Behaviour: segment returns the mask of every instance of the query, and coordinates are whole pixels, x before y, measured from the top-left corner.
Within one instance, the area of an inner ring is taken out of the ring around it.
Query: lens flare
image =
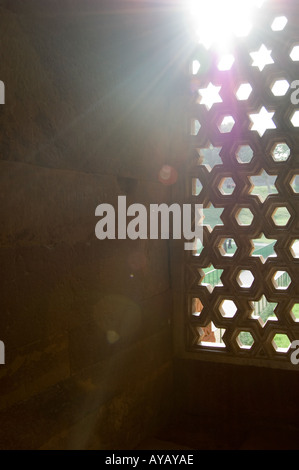
[[[265,0],[194,0],[190,2],[190,13],[192,28],[198,42],[202,44],[208,49],[213,45],[221,49],[227,49],[230,45],[233,39],[237,37],[246,37],[250,32],[252,25],[251,21],[252,15],[255,9],[261,7]]]

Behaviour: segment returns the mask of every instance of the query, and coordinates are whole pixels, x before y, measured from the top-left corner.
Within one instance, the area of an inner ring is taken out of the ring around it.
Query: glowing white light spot
[[[252,27],[251,17],[254,10],[263,4],[265,0],[189,0],[189,8],[193,30],[195,34],[197,41],[202,44],[208,49],[213,45],[225,50],[234,37],[244,37],[248,35]]]

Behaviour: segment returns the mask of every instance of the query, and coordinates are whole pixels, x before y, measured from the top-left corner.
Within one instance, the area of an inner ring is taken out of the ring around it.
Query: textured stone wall
[[[5,342],[6,364],[0,366],[0,449],[99,449],[132,448],[167,419],[172,397],[171,296],[168,241],[100,241],[95,238],[95,207],[102,202],[116,203],[117,195],[126,195],[128,202],[152,203],[169,201],[170,189],[159,182],[158,171],[175,156],[173,139],[177,123],[172,101],[177,83],[174,60],[177,54],[174,36],[175,22],[167,12],[142,3],[78,1],[22,2],[0,2],[0,78],[6,86],[5,104],[0,109],[0,264],[1,268],[0,339]]]
[[[298,449],[298,421],[299,417],[298,396],[298,371],[292,371],[259,367],[200,361],[177,359],[174,364],[175,374],[176,405],[177,415],[180,421],[184,418],[185,433],[181,434],[181,444],[187,439],[188,445],[198,445],[202,448],[213,449],[238,449],[243,441],[251,436],[253,440],[249,444],[251,449]],[[178,422],[172,428],[178,428]],[[181,385],[188,382],[188,387]]]

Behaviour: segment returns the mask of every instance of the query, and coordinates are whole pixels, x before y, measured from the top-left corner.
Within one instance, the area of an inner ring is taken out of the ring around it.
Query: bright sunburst
[[[250,32],[252,25],[251,20],[254,10],[262,5],[265,0],[190,0],[190,12],[192,27],[198,41],[204,45],[208,49],[213,45],[223,50],[228,49],[233,38],[238,37],[246,37]]]

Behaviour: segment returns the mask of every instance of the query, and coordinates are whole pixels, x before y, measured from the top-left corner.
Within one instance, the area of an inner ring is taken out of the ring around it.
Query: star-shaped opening
[[[201,96],[200,103],[201,104],[205,105],[208,110],[216,103],[220,103],[223,101],[222,100],[219,94],[221,87],[222,86],[215,86],[211,83],[206,87],[208,88],[200,89],[199,88],[198,92]]]
[[[196,149],[199,155],[199,162],[197,163],[205,165],[209,171],[216,165],[221,164],[222,164],[222,161],[220,155],[221,147],[215,147],[210,144],[205,148]]]
[[[252,52],[250,54],[253,60],[252,65],[258,67],[261,72],[267,64],[268,65],[274,63],[273,58],[272,60],[271,53],[272,51],[267,49],[264,44],[263,44],[258,51]]]
[[[262,234],[260,238],[255,239],[251,240],[252,246],[253,247],[252,256],[258,256],[261,260],[263,263],[270,257],[277,257],[277,255],[275,251],[275,245],[277,240],[273,239],[269,239],[264,236],[264,234]]]
[[[200,256],[201,253],[203,249],[203,242],[200,238],[196,238],[195,241],[194,246],[195,244],[194,250],[192,252],[192,256]]]
[[[198,339],[198,345],[203,346],[212,347],[225,348],[226,346],[223,340],[223,337],[226,330],[223,328],[217,328],[212,321],[209,324],[205,326],[197,327]]]
[[[199,273],[201,277],[200,282],[199,280],[199,285],[207,287],[209,291],[211,291],[216,287],[223,286],[221,279],[221,274],[222,276],[223,270],[221,269],[215,269],[213,265],[210,265],[210,267],[202,269],[199,269]]]
[[[274,312],[277,306],[277,303],[272,302],[268,302],[267,298],[263,295],[262,296],[258,301],[252,302],[253,312],[252,310],[251,318],[258,321],[263,328],[266,325],[267,321],[278,321],[277,317]]]
[[[203,209],[204,217],[203,223],[205,226],[209,226],[213,229],[216,226],[222,226],[223,224],[221,217],[223,210],[222,208],[216,208],[211,204],[209,208],[207,208]]]
[[[252,185],[250,192],[253,195],[258,195],[261,202],[264,202],[267,197],[271,194],[277,194],[278,192],[275,186],[275,183],[277,176],[273,175],[270,175],[263,170],[259,175],[255,176],[249,177],[249,179]]]
[[[203,309],[203,305],[200,299],[198,298],[192,298],[192,307],[191,305],[192,312],[192,316],[199,317]]]
[[[274,129],[277,127],[276,126],[272,119],[274,115],[274,112],[268,112],[265,107],[262,107],[259,112],[259,113],[249,115],[251,122],[252,120],[251,130],[256,130],[262,138],[266,130],[270,129]]]
[[[192,196],[198,196],[202,190],[203,186],[199,178],[192,178]]]

